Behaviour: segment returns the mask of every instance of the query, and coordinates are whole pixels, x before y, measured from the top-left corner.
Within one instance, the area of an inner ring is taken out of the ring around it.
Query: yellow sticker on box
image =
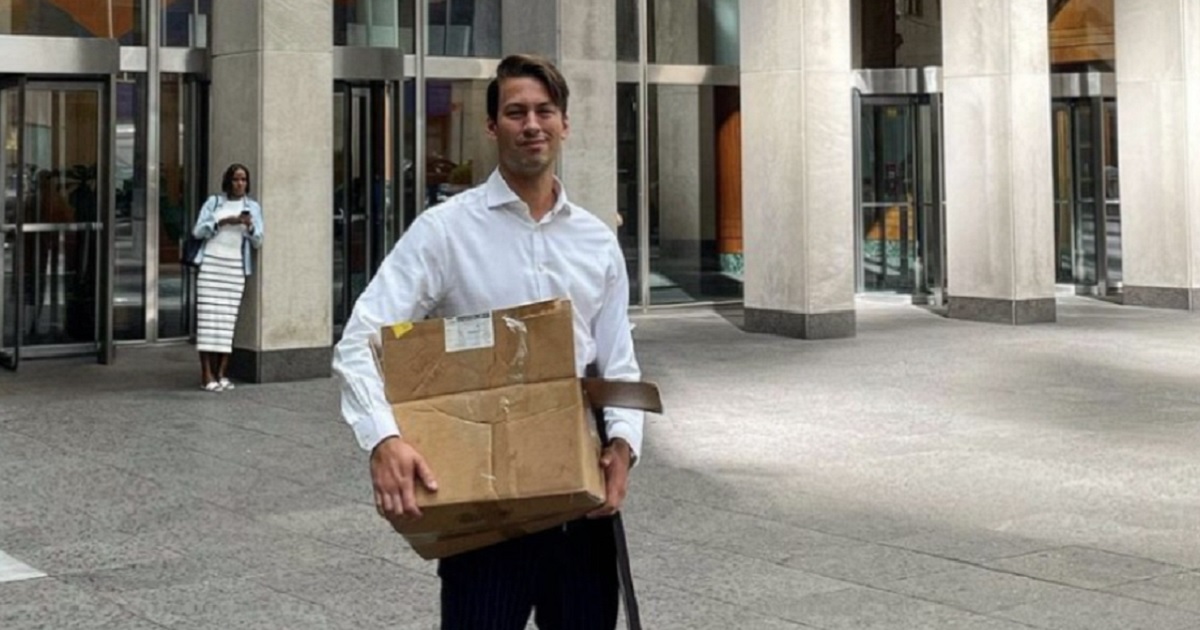
[[[410,322],[401,322],[403,323],[398,323],[391,326],[391,330],[395,338],[398,339],[405,335],[413,329],[413,324]]]

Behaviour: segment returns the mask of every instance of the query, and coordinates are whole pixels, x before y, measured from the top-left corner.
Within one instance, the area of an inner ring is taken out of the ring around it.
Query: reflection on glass
[[[918,111],[914,105],[903,103],[873,103],[864,101],[861,110],[860,130],[861,138],[861,247],[864,290],[913,291],[916,287],[916,259],[919,253],[916,208],[918,203],[915,178],[918,173],[917,150],[914,144],[915,117]],[[933,171],[931,165],[924,170]]]
[[[639,245],[640,223],[638,195],[638,139],[639,129],[638,84],[621,83],[617,85],[617,189],[618,239],[624,253],[630,285],[630,305],[640,305],[639,260]]]
[[[415,0],[337,0],[334,4],[334,44],[340,46],[398,48],[406,53],[414,52]]]
[[[142,25],[145,0],[94,0],[90,1],[72,0],[4,0],[0,5],[0,35],[28,35],[118,39],[124,45],[144,45]]]
[[[117,84],[116,144],[114,178],[116,189],[116,224],[114,230],[116,242],[116,265],[114,271],[114,337],[119,340],[145,339],[145,328],[146,176],[145,134],[143,105],[147,79],[144,74],[124,76]]]
[[[1099,183],[1095,170],[1099,139],[1094,136],[1094,111],[1091,102],[1084,101],[1075,106],[1074,134],[1075,186],[1077,203],[1076,214],[1076,250],[1079,255],[1077,261],[1076,282],[1093,286],[1097,282],[1098,218],[1099,202],[1097,187]]]
[[[1053,108],[1053,155],[1055,214],[1056,260],[1056,281],[1062,283],[1070,283],[1074,281],[1074,209],[1073,176],[1071,151],[1072,123],[1071,112],[1068,105],[1056,103]]]
[[[187,164],[190,135],[196,132],[189,128],[188,93],[192,86],[184,80],[184,75],[164,73],[162,77],[160,121],[160,156],[158,288],[158,334],[160,338],[184,337],[188,334],[189,294],[186,283],[187,273],[180,261],[181,244],[192,226],[191,218],[197,210],[193,182],[189,182]]]
[[[856,10],[859,17],[860,37],[860,68],[910,68],[942,65],[942,2],[935,0],[855,0],[858,4]]]
[[[616,20],[616,30],[615,35],[617,47],[617,61],[634,62],[639,61],[638,0],[615,0]]]
[[[1108,283],[1115,285],[1121,283],[1123,279],[1122,232],[1119,179],[1117,117],[1117,104],[1115,100],[1105,101],[1103,108],[1104,184],[1107,263]]]
[[[188,47],[203,48],[207,46],[207,32],[212,0],[162,0],[162,45],[170,47]]]
[[[425,185],[426,207],[430,207],[485,181],[497,164],[495,147],[486,134],[487,109],[486,92],[488,80],[441,81],[431,80],[427,82],[426,180]]]
[[[1054,103],[1054,171],[1056,210],[1057,280],[1086,286],[1103,285],[1107,288],[1118,286],[1123,276],[1117,133],[1116,102],[1110,99],[1061,99]]]
[[[715,300],[733,300],[742,298],[740,173],[741,169],[740,108],[738,88],[682,85],[653,85],[649,91],[650,205],[650,279],[651,304],[668,304]]]
[[[720,65],[737,65],[739,56],[739,0],[647,0],[648,6],[649,62],[657,64]]]
[[[1090,69],[1104,71],[1113,71],[1116,59],[1115,41],[1114,0],[1050,0],[1050,54],[1052,70],[1059,71]]]
[[[21,126],[20,109],[21,93],[19,88],[0,89],[0,147],[0,178],[0,186],[3,190],[3,206],[0,210],[0,225],[14,225],[18,219],[20,186],[24,177],[19,165],[20,155],[17,141]],[[2,284],[0,291],[0,348],[5,351],[15,349],[17,338],[17,312],[21,308],[15,274],[17,235],[0,229],[0,246],[3,252]]]
[[[25,310],[23,344],[49,344],[93,342],[97,339],[97,289],[100,236],[100,192],[98,188],[100,124],[100,94],[94,90],[30,89],[26,97],[24,158],[32,184],[25,191],[24,226],[24,294],[22,304]]]
[[[334,233],[333,250],[333,272],[332,295],[334,326],[344,325],[349,315],[345,293],[345,276],[347,272],[347,248],[343,236],[348,215],[346,200],[347,179],[346,172],[349,138],[345,131],[347,116],[346,91],[349,87],[338,85],[333,95],[333,185],[334,189],[333,210]]]
[[[476,57],[494,58],[500,56],[501,46],[501,0],[431,0],[429,7],[429,31],[428,54],[433,56]]]
[[[363,85],[337,83],[333,102],[334,130],[333,178],[334,182],[333,217],[334,240],[333,301],[335,326],[342,326],[349,316],[352,306],[400,235],[404,221],[401,205],[401,183],[405,182],[405,189],[411,190],[411,170],[400,150],[398,126],[410,127],[411,110],[402,103],[399,83],[391,82],[373,82]],[[407,193],[402,201],[409,207],[414,203],[411,195]]]

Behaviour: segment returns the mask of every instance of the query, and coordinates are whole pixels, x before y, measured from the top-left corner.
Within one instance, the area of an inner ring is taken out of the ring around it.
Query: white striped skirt
[[[234,330],[244,290],[245,278],[241,257],[230,258],[206,252],[199,271],[197,285],[197,348],[199,352],[231,353]]]

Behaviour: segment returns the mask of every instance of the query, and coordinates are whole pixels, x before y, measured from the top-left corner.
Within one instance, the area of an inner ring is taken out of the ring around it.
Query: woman
[[[249,170],[241,164],[231,164],[222,177],[222,194],[210,197],[201,210],[192,235],[205,241],[197,258],[200,268],[197,286],[197,340],[202,372],[202,389],[213,393],[235,388],[226,376],[237,317],[243,294],[245,279],[252,271],[250,249],[260,247],[263,241],[263,221],[260,205],[248,196],[251,189]]]

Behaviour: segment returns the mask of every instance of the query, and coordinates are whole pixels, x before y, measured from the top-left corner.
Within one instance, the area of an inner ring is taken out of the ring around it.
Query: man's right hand
[[[419,477],[424,486],[431,492],[437,491],[437,483],[430,468],[417,450],[399,437],[389,437],[378,444],[371,453],[370,468],[374,490],[376,507],[379,514],[390,521],[409,520],[421,517],[421,513],[417,505],[414,490],[414,477]]]

